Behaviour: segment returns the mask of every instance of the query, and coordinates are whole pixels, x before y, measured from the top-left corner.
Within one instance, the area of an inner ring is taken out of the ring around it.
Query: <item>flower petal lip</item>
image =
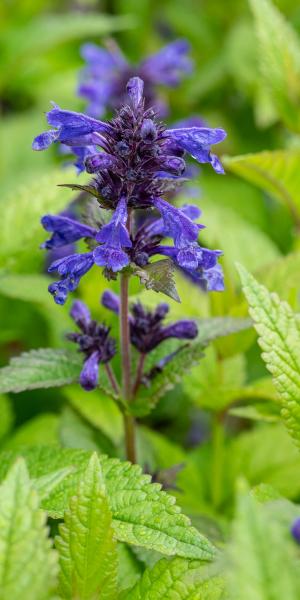
[[[91,391],[96,388],[98,384],[99,374],[99,355],[98,351],[94,351],[85,361],[81,372],[79,381],[81,386],[87,391]]]
[[[46,215],[42,217],[41,222],[45,230],[53,233],[52,238],[41,245],[42,248],[50,249],[64,246],[83,238],[87,238],[89,237],[93,238],[97,235],[97,230],[87,225],[81,223],[71,218],[59,215]]]
[[[193,142],[203,145],[210,145],[215,144],[221,142],[226,138],[227,134],[224,129],[218,128],[193,127],[189,128],[167,129],[166,134],[172,138],[175,142],[180,144],[183,146]]]

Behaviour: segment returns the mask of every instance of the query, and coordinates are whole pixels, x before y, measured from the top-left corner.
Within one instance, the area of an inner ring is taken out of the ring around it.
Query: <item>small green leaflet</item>
[[[175,285],[173,275],[175,267],[170,259],[164,259],[149,264],[142,268],[135,268],[134,273],[139,277],[141,284],[145,286],[147,290],[151,290],[162,293],[170,297],[179,303],[180,301]]]
[[[299,110],[300,90],[300,41],[295,31],[270,0],[248,0],[254,15],[259,48],[258,55],[262,80],[270,96],[272,104],[276,107],[277,113],[288,127],[293,131],[300,131],[300,114]]]
[[[280,301],[278,295],[270,292],[256,281],[254,277],[250,274],[240,265],[238,268],[243,286],[243,290],[248,301],[250,314],[253,318],[255,327],[259,336],[259,343],[263,351],[262,357],[273,377],[274,383],[282,401],[281,415],[290,434],[300,448],[300,334],[299,321],[289,305],[285,302]]]
[[[60,593],[65,600],[72,600],[75,596],[77,600],[88,600],[99,598],[103,600],[115,600],[117,593],[117,558],[116,543],[112,526],[112,516],[106,498],[100,464],[95,452],[89,462],[78,487],[77,494],[70,499],[69,506],[64,515],[64,523],[59,528],[59,535],[56,539],[56,546],[59,552],[60,574]]]
[[[176,558],[171,560],[162,559],[151,569],[146,569],[141,578],[136,584],[133,589],[121,596],[121,600],[164,600],[172,600],[176,599],[185,600],[222,600],[224,589],[224,583],[222,578],[214,574],[210,568],[204,566],[198,561],[189,561],[180,558]]]
[[[282,524],[277,515],[273,515],[268,509],[268,505],[261,505],[248,493],[245,484],[241,482],[238,496],[236,517],[233,524],[232,539],[228,551],[231,567],[228,578],[229,582],[230,596],[231,600],[281,600],[285,598],[291,600],[299,600],[300,581],[296,545],[293,540],[288,526]]]
[[[31,485],[25,463],[23,459],[18,459],[10,470],[6,478],[0,487],[0,590],[1,600],[47,600],[51,598],[55,582],[57,568],[56,561],[56,553],[51,547],[46,526],[46,515],[39,508],[38,495]]]
[[[82,365],[82,356],[78,353],[72,351],[46,348],[42,349],[30,351],[12,359],[9,366],[0,369],[0,388],[1,392],[20,392],[24,390],[60,386],[71,383],[78,380]]]
[[[101,455],[99,459],[108,501],[113,517],[113,525],[117,539],[131,544],[158,551],[165,555],[211,561],[214,556],[214,546],[191,525],[189,519],[181,513],[180,509],[176,504],[175,498],[162,491],[159,484],[152,484],[150,475],[143,475],[140,467]],[[88,463],[91,453],[82,450],[68,449],[59,449],[55,447],[35,447],[26,449],[22,453],[26,460],[30,473],[33,478],[41,477],[62,468],[74,466],[74,473],[66,477],[42,502],[42,506],[53,518],[61,518],[68,505],[69,498],[74,495]],[[0,466],[0,475],[4,476],[7,470],[18,454],[17,452],[2,452]]]

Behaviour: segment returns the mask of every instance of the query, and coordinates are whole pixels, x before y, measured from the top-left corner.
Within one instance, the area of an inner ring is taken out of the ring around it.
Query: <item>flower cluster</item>
[[[169,311],[169,307],[167,303],[162,303],[157,306],[154,311],[147,310],[140,302],[132,304],[129,316],[130,336],[131,344],[142,354],[148,354],[165,340],[172,338],[190,340],[196,338],[198,334],[198,330],[194,321],[190,320],[180,320],[174,323],[164,326],[163,322]],[[110,291],[105,291],[102,297],[102,305],[119,315],[120,307],[120,301],[118,296]]]
[[[80,333],[71,333],[67,334],[67,338],[71,341],[79,345],[80,352],[84,353],[85,357],[84,365],[80,377],[80,384],[87,392],[97,387],[98,381],[99,364],[106,364],[112,359],[116,352],[116,346],[115,342],[109,335],[109,328],[91,319],[90,312],[84,303],[79,301],[75,301],[72,306],[70,313],[71,316],[81,331]]]
[[[166,192],[182,183],[182,176],[185,170],[184,154],[188,153],[200,163],[209,162],[218,173],[224,172],[217,156],[211,153],[210,145],[222,141],[226,135],[223,130],[198,127],[167,129],[156,119],[153,109],[145,109],[143,94],[143,81],[136,77],[129,80],[127,85],[128,103],[122,106],[110,122],[99,121],[83,114],[63,110],[56,106],[47,114],[48,123],[54,128],[36,137],[32,146],[36,150],[43,150],[56,141],[81,149],[86,171],[94,174],[94,181],[88,188],[103,208],[113,211],[110,222],[95,228],[61,216],[45,216],[42,221],[46,230],[52,232],[52,238],[46,242],[46,247],[56,247],[71,243],[82,238],[91,238],[93,242],[90,252],[70,255],[54,262],[48,271],[58,271],[62,279],[50,285],[49,289],[58,304],[63,304],[69,292],[75,290],[81,278],[94,264],[105,267],[106,273],[115,273],[128,266],[130,262],[145,266],[151,257],[157,254],[166,255],[208,290],[223,290],[222,272],[216,262],[221,252],[207,250],[198,246],[198,236],[201,225],[195,223],[200,211],[192,206],[177,208],[162,198]],[[136,209],[149,209],[139,228],[134,218]],[[161,243],[164,238],[172,238],[174,245],[169,247]]]
[[[165,85],[169,87],[177,87],[183,76],[192,72],[192,60],[188,57],[189,45],[185,40],[179,39],[169,44],[153,55],[144,60],[137,66],[130,65],[116,44],[110,42],[108,49],[89,43],[82,46],[81,52],[86,64],[81,74],[78,94],[88,102],[87,113],[92,117],[102,117],[107,108],[114,109],[119,108],[126,100],[124,91],[127,82],[131,77],[138,76],[145,82],[145,96],[147,100],[146,108],[154,106],[161,116],[165,116],[167,109],[166,103],[156,95],[156,85]]]

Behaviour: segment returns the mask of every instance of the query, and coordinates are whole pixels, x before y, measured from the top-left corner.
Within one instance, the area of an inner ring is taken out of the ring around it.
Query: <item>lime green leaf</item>
[[[289,149],[287,150],[263,151],[263,152],[232,157],[224,157],[223,162],[227,169],[267,192],[282,202],[289,210],[296,222],[299,223],[300,215],[300,202],[298,193],[300,180],[299,171],[300,149]],[[250,270],[254,270],[256,265],[251,266],[241,259],[241,262],[247,266]]]
[[[176,598],[180,598],[180,600],[222,600],[224,589],[224,582],[220,576],[213,575],[211,569],[204,567],[197,561],[189,561],[179,558],[175,558],[170,561],[163,559],[158,562],[152,569],[146,569],[140,581],[136,584],[134,588],[122,596],[122,600],[165,600],[172,600]]]
[[[47,213],[56,213],[63,209],[70,201],[70,191],[56,186],[63,180],[68,181],[73,173],[73,169],[67,169],[63,172],[52,168],[45,176],[35,177],[32,183],[14,190],[2,199],[1,226],[0,267],[23,272],[29,272],[36,268],[43,263],[45,255],[39,248],[40,244],[46,239],[46,235],[40,223],[41,217]]]
[[[25,390],[60,386],[77,381],[82,367],[82,358],[78,353],[65,350],[49,349],[45,349],[33,350],[12,359],[9,366],[0,369],[0,388],[1,392],[19,392]]]
[[[31,486],[25,463],[22,459],[19,459],[11,469],[0,488],[0,587],[2,600],[46,600],[50,598],[55,583],[56,567],[56,554],[51,548],[51,544],[48,538],[45,524],[46,516],[38,508],[38,496]]]
[[[254,14],[259,46],[258,54],[263,81],[279,114],[287,126],[293,131],[300,131],[300,125],[300,42],[296,33],[270,0],[248,0]]]
[[[140,279],[141,284],[145,286],[147,290],[153,290],[164,294],[170,297],[175,301],[180,302],[180,299],[177,292],[173,276],[175,267],[171,260],[167,259],[163,259],[149,264],[142,268],[136,268],[134,272]]]
[[[37,444],[58,444],[59,441],[58,434],[59,416],[52,413],[47,413],[45,412],[27,421],[13,432],[13,433],[5,443],[5,449],[15,449],[27,446],[33,446]]]
[[[281,600],[285,597],[294,600],[299,599],[300,580],[297,562],[297,550],[290,533],[289,528],[282,527],[281,523],[268,512],[265,507],[256,502],[254,498],[244,490],[238,494],[237,512],[233,526],[232,540],[229,551],[231,562],[231,570],[229,580],[229,585],[231,593],[230,598],[238,600],[272,600]]]
[[[113,517],[113,524],[117,539],[135,545],[155,550],[169,556],[175,555],[202,560],[211,560],[214,555],[214,548],[196,529],[191,526],[188,518],[182,514],[173,497],[160,490],[160,485],[150,483],[151,479],[149,475],[143,475],[140,467],[117,459],[111,459],[101,455],[99,459],[102,470],[108,501]],[[60,449],[48,447],[36,447],[27,449],[22,452],[26,459],[31,476],[35,478],[40,477],[58,469],[73,465],[75,469],[74,474],[66,477],[41,504],[53,518],[61,518],[70,498],[76,492],[78,483],[82,477],[91,454],[84,451],[72,449]],[[9,466],[16,456],[15,452],[2,452],[0,466],[0,475],[4,476]]]
[[[73,467],[72,466],[59,469],[41,477],[32,480],[32,484],[34,488],[38,493],[39,498],[42,499],[48,496],[65,478],[73,472]]]
[[[131,548],[127,545],[123,543],[117,543],[118,565],[118,588],[120,592],[124,590],[130,589],[134,586],[136,582],[140,577],[143,571],[143,564],[135,556]],[[154,551],[148,551],[152,553]]]
[[[282,401],[282,407],[281,414],[288,430],[296,443],[300,448],[300,337],[299,322],[289,305],[285,302],[281,302],[277,294],[271,293],[263,286],[258,283],[243,267],[239,266],[239,270],[244,292],[250,307],[249,311],[254,321],[255,327],[259,336],[259,343],[263,351],[262,357],[273,377],[274,383]]]
[[[56,539],[56,546],[58,550],[61,570],[60,575],[60,588],[63,599],[71,599],[75,597],[79,600],[88,600],[99,597],[104,600],[112,600],[116,599],[117,560],[116,543],[112,526],[112,516],[107,502],[100,464],[96,454],[93,454],[82,479],[79,484],[76,496],[70,499],[69,507],[65,513],[64,522],[59,528],[59,535]]]

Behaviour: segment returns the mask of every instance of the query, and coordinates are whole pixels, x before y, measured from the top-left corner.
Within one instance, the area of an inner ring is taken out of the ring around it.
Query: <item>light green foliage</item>
[[[174,555],[203,560],[211,560],[214,555],[214,548],[195,528],[191,526],[188,518],[182,514],[173,497],[161,490],[159,484],[150,484],[151,478],[147,475],[143,475],[139,466],[121,462],[117,459],[110,459],[105,456],[99,458],[110,508],[113,516],[113,524],[117,539],[135,545],[155,550],[170,556]],[[68,449],[60,450],[49,447],[37,447],[23,451],[32,477],[40,477],[58,469],[72,465],[75,469],[74,475],[67,476],[41,504],[55,519],[62,516],[71,495],[75,493],[90,456],[88,452]],[[2,453],[0,469],[3,477],[17,454],[13,452]]]
[[[122,600],[155,600],[173,600],[177,598],[181,600],[222,600],[224,589],[224,582],[220,576],[214,575],[211,569],[204,567],[197,561],[188,561],[180,558],[176,558],[169,561],[165,559],[160,560],[152,569],[146,569],[141,579],[132,590],[122,596]]]
[[[277,294],[270,292],[256,281],[253,276],[240,266],[239,270],[245,294],[250,307],[249,311],[254,321],[259,337],[259,343],[263,351],[262,357],[273,377],[274,384],[282,400],[282,416],[288,430],[299,447],[300,444],[300,334],[299,321],[287,302],[281,302]]]
[[[120,592],[124,590],[131,589],[135,584],[140,577],[142,573],[144,564],[138,560],[129,546],[123,543],[117,543],[118,567],[118,588]]]
[[[285,598],[292,600],[298,600],[300,591],[300,580],[297,559],[296,546],[292,539],[289,529],[281,524],[277,517],[268,511],[268,506],[262,506],[244,489],[239,491],[236,515],[233,525],[232,538],[229,553],[231,564],[229,583],[231,600],[281,600]]]
[[[245,431],[230,441],[227,449],[226,478],[230,480],[230,489],[232,489],[237,478],[243,476],[254,486],[264,483],[273,486],[279,493],[291,499],[297,498],[300,492],[300,483],[298,475],[300,467],[300,455],[292,440],[281,423],[276,424],[264,424],[249,431]]]
[[[57,186],[57,184],[70,179],[74,176],[72,168],[63,172],[61,170],[50,168],[46,175],[34,178],[32,182],[24,186],[19,187],[2,199],[1,228],[0,267],[24,273],[31,272],[42,264],[44,259],[44,254],[39,248],[40,244],[47,238],[40,223],[41,216],[50,212],[56,213],[63,209],[70,200],[70,194],[68,190]]]
[[[14,431],[14,432],[4,444],[5,449],[14,449],[21,448],[25,446],[33,446],[36,444],[58,444],[58,433],[59,419],[58,415],[45,412],[29,420]]]
[[[263,80],[280,117],[292,131],[300,131],[300,115],[299,111],[300,95],[300,40],[291,26],[270,0],[248,0],[254,14],[259,47],[257,54]]]
[[[38,497],[30,482],[24,461],[20,458],[12,467],[0,488],[0,595],[2,600],[48,600],[52,595],[56,572],[56,554],[51,548],[51,542],[47,538],[47,529],[45,525],[46,516],[39,508]]]
[[[241,262],[250,270],[255,270],[271,263],[280,256],[280,252],[274,243],[265,233],[242,217],[235,211],[228,207],[217,205],[216,202],[211,202],[205,208],[205,224],[206,228],[201,235],[201,239],[213,248],[222,248],[224,255],[221,260],[222,265],[225,266],[225,272],[234,282],[237,278],[234,267],[234,263],[238,257]]]
[[[300,215],[299,188],[299,168],[300,151],[296,148],[283,150],[265,151],[254,154],[246,154],[239,156],[224,158],[224,163],[227,169],[257,186],[269,193],[281,201],[288,209],[296,221],[299,222]],[[240,260],[250,270],[263,266],[263,262],[250,266],[238,253],[234,257],[240,256]]]
[[[18,392],[31,389],[61,386],[75,381],[78,379],[82,366],[82,358],[78,353],[65,350],[57,350],[48,348],[42,349],[29,351],[12,359],[9,366],[5,367],[0,370],[0,388],[1,392],[5,392],[9,391]]]
[[[66,599],[90,600],[98,598],[102,600],[112,600],[116,599],[117,560],[116,543],[112,526],[112,517],[107,500],[99,461],[96,454],[93,454],[78,487],[77,494],[70,499],[69,507],[65,513],[64,524],[59,527],[59,535],[56,539],[56,546],[59,552],[60,572],[60,589],[62,597]]]

